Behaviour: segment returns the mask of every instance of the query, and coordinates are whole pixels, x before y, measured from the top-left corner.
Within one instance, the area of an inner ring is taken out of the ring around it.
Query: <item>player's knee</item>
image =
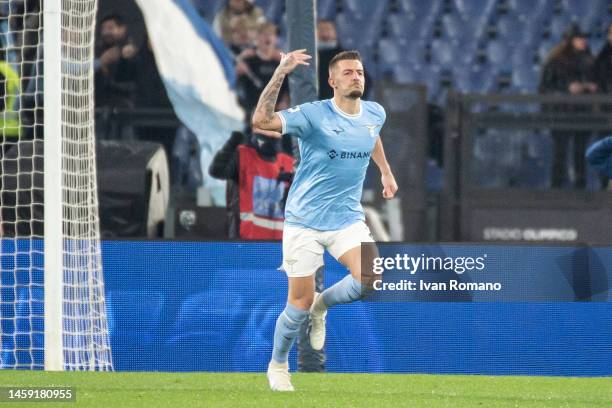
[[[314,297],[314,293],[310,294],[298,295],[289,296],[288,301],[294,306],[300,309],[305,310],[309,310],[312,304]]]

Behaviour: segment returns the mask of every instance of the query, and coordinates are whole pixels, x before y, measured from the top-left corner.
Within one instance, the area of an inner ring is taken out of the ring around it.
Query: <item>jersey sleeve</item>
[[[298,106],[277,112],[282,123],[282,134],[291,134],[297,137],[303,138],[308,136],[310,134],[312,126],[304,105],[298,105]]]
[[[381,132],[383,127],[386,120],[386,112],[382,105],[378,104],[379,103],[374,102],[374,108],[375,114],[378,119],[378,125],[379,127],[377,129],[379,138],[381,136]]]
[[[376,102],[376,106],[380,116],[381,120],[381,126],[384,125],[384,124],[386,120],[386,112],[383,106],[377,103]]]

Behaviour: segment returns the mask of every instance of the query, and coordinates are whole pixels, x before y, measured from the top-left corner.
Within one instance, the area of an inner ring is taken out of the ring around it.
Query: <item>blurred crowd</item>
[[[165,138],[168,151],[175,152],[171,157],[174,173],[183,175],[174,178],[174,182],[196,187],[201,179],[201,172],[209,172],[212,176],[229,181],[227,201],[232,209],[232,219],[239,220],[240,149],[253,149],[264,161],[273,162],[279,154],[292,155],[292,142],[286,138],[279,141],[254,134],[248,126],[250,116],[257,103],[260,94],[270,79],[280,60],[285,34],[275,23],[266,20],[264,11],[252,0],[226,0],[216,12],[212,24],[214,30],[227,46],[234,61],[238,99],[246,114],[245,129],[235,134],[217,155],[210,169],[199,169],[194,172],[197,143],[188,130],[179,128],[174,146],[168,145],[169,138]],[[138,46],[132,41],[125,23],[119,15],[110,15],[101,20],[96,51],[96,107],[111,113],[114,108],[170,108],[161,80],[156,71],[150,44]],[[540,68],[539,92],[565,94],[612,93],[612,26],[608,26],[607,40],[600,50],[591,51],[588,42],[589,36],[576,23],[568,26],[561,41],[549,51]],[[584,155],[588,138],[574,132],[560,131],[553,134],[553,159],[550,186],[555,187],[567,186],[569,173],[574,174],[571,181],[574,187],[584,188],[586,175]],[[327,84],[327,70],[330,59],[343,49],[334,20],[318,20],[316,29],[319,64],[319,99],[331,98],[333,92]],[[117,121],[99,121],[99,137],[133,137],[134,130],[124,124],[117,128]],[[285,109],[291,105],[289,83],[285,80],[280,93],[276,109]],[[430,154],[441,153],[442,138],[431,135]],[[239,236],[239,222],[232,221],[231,236]],[[366,75],[366,92],[372,88],[371,75]],[[146,129],[148,136],[160,130]],[[429,111],[440,112],[434,104]],[[430,134],[435,132],[436,126],[431,126]],[[282,169],[276,168],[279,178]],[[285,176],[283,183],[291,179]]]
[[[540,92],[545,93],[553,92],[574,94],[603,93],[612,93],[612,24],[608,24],[607,35],[607,40],[597,55],[593,55],[588,43],[588,34],[582,31],[579,25],[573,23],[565,33],[562,41],[552,49],[544,62],[541,75]]]
[[[107,110],[106,117],[111,117],[113,108],[170,108],[161,80],[156,71],[150,44],[138,46],[130,39],[125,22],[117,15],[110,15],[101,20],[96,51],[96,104],[99,109]],[[279,62],[285,33],[272,22],[266,20],[264,11],[252,0],[226,0],[216,12],[212,24],[214,30],[226,44],[234,59],[237,81],[237,93],[239,102],[246,112],[246,121],[243,136],[246,141],[254,137],[248,126],[248,119],[258,100],[259,95],[271,77]],[[592,51],[589,45],[589,34],[573,23],[567,29],[561,41],[549,51],[540,68],[539,92],[544,93],[579,94],[612,92],[612,28],[608,27],[607,39],[600,50]],[[586,137],[569,132],[555,132],[553,146],[553,169],[550,183],[553,188],[567,185],[569,156],[574,175],[573,186],[584,188]],[[317,42],[319,62],[319,99],[331,97],[331,89],[327,84],[327,66],[332,56],[343,49],[333,20],[320,20],[317,24]],[[173,167],[186,169],[193,166],[197,142],[184,128],[178,134],[179,149],[174,148],[162,134],[157,141],[165,141],[168,151],[175,151]],[[134,137],[134,131],[130,126],[111,120],[98,120],[99,137]],[[291,105],[288,81],[284,82],[276,109],[283,109]],[[196,187],[202,176],[185,176],[191,172],[174,171],[184,175],[174,179],[178,182],[191,181],[191,186]],[[441,152],[441,138],[433,136],[430,152]],[[286,140],[276,149],[291,154],[291,143]],[[371,75],[366,75],[366,92],[372,88]],[[151,128],[144,131],[149,137],[160,129]],[[441,112],[435,105],[430,105],[430,112]],[[181,155],[192,155],[192,160]],[[436,126],[430,126],[434,133]],[[203,173],[209,169],[199,169]]]
[[[227,46],[234,61],[237,97],[246,114],[244,130],[230,139],[211,169],[200,168],[197,138],[183,127],[179,127],[157,67],[149,38],[136,41],[125,17],[119,14],[107,14],[98,20],[95,50],[95,78],[96,134],[99,139],[150,140],[162,143],[170,157],[173,185],[195,189],[202,185],[202,172],[210,172],[214,177],[236,181],[240,146],[251,148],[264,160],[273,161],[280,154],[292,155],[292,142],[286,138],[279,141],[252,134],[248,121],[260,95],[279,63],[287,32],[281,20],[270,21],[266,19],[267,13],[252,0],[224,0],[211,19],[213,29]],[[13,0],[0,2],[0,73],[4,81],[1,119],[4,139],[11,137],[36,138],[42,136],[42,59],[41,0]],[[566,27],[562,38],[540,62],[538,92],[545,94],[612,94],[612,24],[608,24],[605,39],[601,48],[591,49],[589,39],[595,37],[574,22]],[[589,138],[577,132],[553,131],[551,186],[555,188],[567,186],[570,177],[572,187],[585,188],[585,164],[584,156]],[[338,35],[345,32],[333,13],[319,20],[316,26],[319,79],[319,99],[331,98],[333,92],[327,83],[329,60],[337,53],[343,50],[342,39],[355,47],[354,39]],[[168,113],[176,123],[176,127],[141,124],[137,126],[120,114],[135,109]],[[365,59],[366,79],[366,99],[372,96],[372,78],[384,77],[382,67],[386,57],[382,43],[374,54]],[[429,151],[432,156],[441,155],[442,136],[433,137],[443,118],[429,115],[434,119],[430,124],[430,139],[436,141]],[[289,83],[284,81],[276,109],[284,109],[291,105]],[[325,4],[346,5],[348,13],[356,2],[324,1]],[[399,66],[410,51],[399,48],[394,51],[402,57],[394,64]],[[396,31],[390,17],[405,17],[401,14],[388,15],[390,36]],[[286,170],[277,168],[285,186],[290,180]],[[401,38],[389,37],[381,40],[401,46]],[[389,1],[399,7],[410,2]],[[24,89],[20,98],[15,97],[18,88]],[[446,41],[443,36],[435,39],[436,43]],[[419,22],[406,19],[405,25]],[[559,110],[558,106],[546,106],[551,110]],[[230,189],[227,196],[238,194]],[[378,9],[369,3],[368,8]]]
[[[280,60],[281,48],[279,37],[279,29],[274,23],[266,21],[262,10],[249,0],[228,0],[224,6],[215,17],[213,24],[216,33],[220,36],[231,51],[235,60],[240,102],[249,116],[256,104],[260,93],[267,84]],[[332,91],[327,83],[329,62],[334,55],[344,50],[338,39],[335,22],[331,20],[319,20],[317,24],[317,39],[319,90],[319,100],[332,97]],[[288,85],[287,81],[283,84],[276,109],[284,109],[290,105]],[[365,86],[371,85],[369,78]]]
[[[543,64],[539,89],[540,93],[555,93],[576,95],[581,94],[612,93],[612,23],[607,26],[607,40],[602,48],[596,56],[592,54],[588,42],[588,35],[576,24],[572,24],[565,33],[562,41],[552,49]],[[562,187],[568,178],[569,169],[567,165],[568,152],[573,148],[573,172],[575,176],[572,184],[578,188],[584,188],[586,184],[586,167],[585,154],[590,132],[553,131],[553,158],[551,178],[551,187],[556,188]],[[563,114],[563,107],[547,107]]]

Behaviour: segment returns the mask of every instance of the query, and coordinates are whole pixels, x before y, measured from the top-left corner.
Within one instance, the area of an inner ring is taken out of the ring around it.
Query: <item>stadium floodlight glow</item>
[[[93,52],[97,4],[96,0],[47,0],[19,2],[11,0],[0,0],[0,73],[4,75],[6,84],[12,78],[14,86],[5,85],[0,97],[3,101],[0,159],[0,207],[2,218],[0,248],[0,368],[60,370],[112,370],[112,364],[102,275],[95,156],[93,88],[94,59]]]

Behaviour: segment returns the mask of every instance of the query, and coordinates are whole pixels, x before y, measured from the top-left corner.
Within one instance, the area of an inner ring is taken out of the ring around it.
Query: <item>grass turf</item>
[[[1,370],[0,383],[3,387],[11,386],[32,387],[71,386],[76,388],[77,403],[30,403],[8,404],[0,401],[0,408],[11,405],[22,407],[60,406],[79,407],[218,407],[367,407],[521,407],[612,407],[612,378],[515,377],[377,374],[294,374],[292,378],[297,391],[293,393],[272,393],[268,389],[264,373],[66,373],[14,371]]]

